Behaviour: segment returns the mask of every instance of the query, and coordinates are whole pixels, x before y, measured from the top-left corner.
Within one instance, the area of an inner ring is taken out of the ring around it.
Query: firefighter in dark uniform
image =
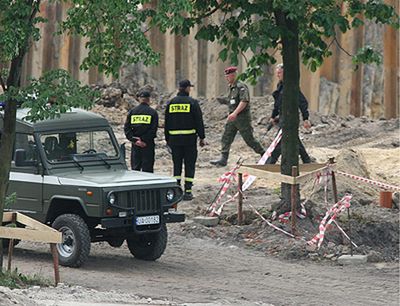
[[[189,80],[184,80],[179,83],[179,90],[177,96],[167,103],[165,113],[165,139],[172,152],[173,166],[173,174],[179,185],[181,184],[182,166],[183,162],[185,167],[184,188],[184,195],[183,200],[189,201],[193,199],[192,189],[195,172],[195,166],[197,158],[197,139],[200,139],[199,143],[202,148],[205,144],[205,133],[201,110],[198,101],[189,96],[192,85]]]
[[[283,64],[278,64],[275,71],[276,75],[279,80],[276,90],[271,94],[274,98],[274,105],[270,120],[270,124],[280,124],[283,122],[279,122],[279,116],[281,112],[282,101],[283,93],[283,75],[284,71],[283,68]],[[309,120],[308,102],[303,94],[299,91],[299,103],[298,107],[302,115],[304,128],[309,129],[311,126]],[[281,142],[279,142],[269,158],[267,159],[266,164],[275,164],[279,158],[281,154]],[[300,139],[298,139],[299,145],[299,153],[303,163],[310,163],[312,161]]]
[[[224,74],[229,86],[229,93],[228,97],[229,109],[229,113],[222,138],[221,142],[222,146],[220,159],[210,161],[211,164],[219,166],[226,166],[228,159],[231,145],[238,131],[248,146],[254,150],[254,151],[262,156],[265,151],[260,142],[255,139],[253,135],[253,129],[251,124],[250,105],[249,106],[250,98],[249,91],[246,85],[236,80],[236,75],[237,67],[232,66],[225,69]]]
[[[131,166],[132,170],[135,170],[147,172],[153,172],[155,152],[155,144],[154,139],[156,136],[158,125],[158,114],[154,109],[150,107],[150,91],[142,90],[137,94],[140,104],[129,111],[124,127],[124,131],[127,139],[132,142],[131,157]]]

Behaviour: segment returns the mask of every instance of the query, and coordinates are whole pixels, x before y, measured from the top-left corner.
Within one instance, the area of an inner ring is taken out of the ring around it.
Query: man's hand
[[[206,143],[205,139],[200,139],[199,143],[200,147],[203,147],[208,144]]]
[[[276,122],[275,118],[270,118],[269,121],[270,124],[275,125],[276,123]]]
[[[229,122],[236,120],[237,116],[235,113],[232,113],[228,115],[227,120],[227,121],[231,121]]]
[[[303,126],[306,130],[307,129],[311,128],[311,124],[309,120],[305,120],[303,124]]]
[[[147,146],[145,142],[144,142],[140,139],[138,140],[134,143],[134,144],[139,147],[144,148]]]

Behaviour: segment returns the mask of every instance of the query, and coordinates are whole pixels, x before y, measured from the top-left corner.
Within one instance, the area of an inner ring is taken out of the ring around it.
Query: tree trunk
[[[0,220],[3,220],[3,213],[5,206],[5,201],[8,185],[14,144],[16,125],[16,116],[17,102],[13,99],[8,99],[4,110],[3,125],[1,133],[0,148]],[[10,73],[7,82],[7,89],[19,86],[20,77],[22,69],[22,65],[23,55],[20,55],[11,62]],[[0,238],[0,269],[2,269],[3,259],[3,246]]]
[[[1,127],[0,150],[0,219],[2,223],[5,205],[5,201],[8,185],[15,137],[16,125],[16,119],[17,101],[12,98],[7,98],[3,116],[3,126]],[[17,89],[20,87],[20,81],[23,59],[29,48],[29,42],[32,38],[32,34],[34,27],[33,21],[40,7],[40,1],[29,0],[26,4],[30,9],[31,14],[27,16],[25,20],[19,20],[26,23],[29,30],[26,32],[20,47],[18,55],[12,59],[6,85],[6,91]],[[3,263],[3,253],[2,240],[0,237],[0,272],[2,271]]]
[[[299,118],[298,104],[299,98],[299,81],[300,77],[299,56],[299,44],[298,23],[287,18],[285,14],[281,12],[276,12],[277,24],[286,30],[282,36],[282,53],[284,69],[283,84],[283,98],[280,117],[282,129],[282,137],[281,144],[282,150],[281,161],[281,173],[285,175],[291,175],[293,166],[298,166],[299,162],[298,156],[299,152],[298,134]],[[282,183],[281,186],[281,194],[282,200],[279,208],[279,212],[289,211],[291,206],[291,185]]]

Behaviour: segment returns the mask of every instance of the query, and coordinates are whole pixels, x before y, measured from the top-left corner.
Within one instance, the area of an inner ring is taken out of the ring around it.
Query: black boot
[[[222,153],[220,159],[216,160],[212,160],[209,162],[213,165],[220,166],[226,166],[227,164],[228,158],[228,154],[226,153]]]

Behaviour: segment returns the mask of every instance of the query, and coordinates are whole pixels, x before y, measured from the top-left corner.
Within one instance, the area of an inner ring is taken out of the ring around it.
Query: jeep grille
[[[134,208],[136,215],[142,215],[158,213],[161,211],[161,203],[160,190],[137,190],[128,192],[127,208]]]

